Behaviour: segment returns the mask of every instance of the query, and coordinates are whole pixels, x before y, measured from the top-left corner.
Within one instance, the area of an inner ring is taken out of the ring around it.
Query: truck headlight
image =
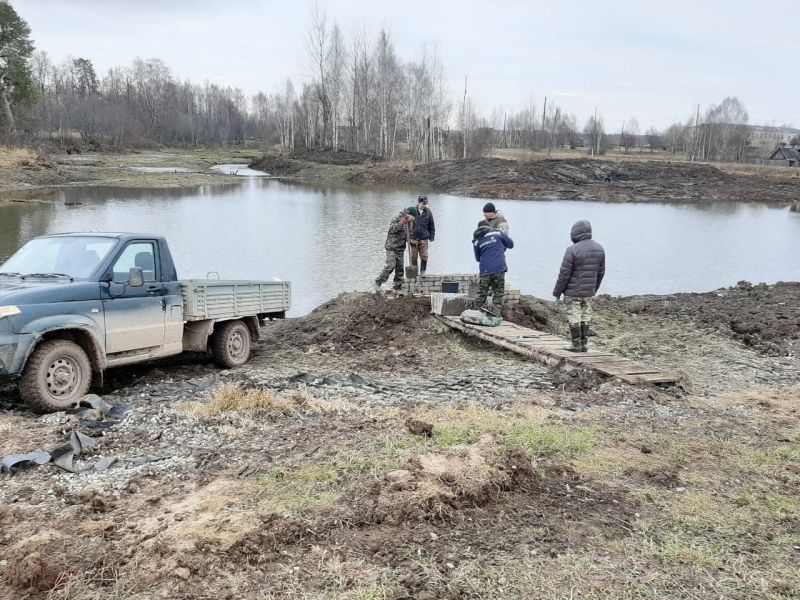
[[[9,305],[7,306],[0,306],[0,318],[13,316],[21,314],[21,310],[17,306]]]

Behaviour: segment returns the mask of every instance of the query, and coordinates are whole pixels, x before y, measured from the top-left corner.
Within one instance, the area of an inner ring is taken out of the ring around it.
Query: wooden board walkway
[[[566,339],[521,326],[505,320],[498,327],[486,327],[463,323],[457,316],[437,316],[438,319],[453,329],[481,339],[519,354],[550,364],[566,363],[590,368],[630,383],[656,383],[663,384],[678,383],[679,376],[654,367],[647,366],[604,351],[590,350],[585,353],[574,353],[565,349],[569,343]]]

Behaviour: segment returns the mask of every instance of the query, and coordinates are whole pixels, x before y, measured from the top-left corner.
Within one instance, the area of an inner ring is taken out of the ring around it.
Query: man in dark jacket
[[[586,352],[588,348],[589,323],[592,313],[590,298],[596,295],[605,274],[605,255],[604,248],[592,238],[592,229],[589,221],[581,220],[573,225],[571,231],[572,246],[567,247],[553,293],[557,302],[563,293],[567,309],[571,341],[570,351]]]
[[[411,234],[412,253],[411,258],[412,262],[412,266],[416,266],[418,258],[420,261],[420,274],[424,275],[427,268],[429,243],[434,241],[435,235],[435,227],[433,215],[428,206],[428,197],[423,195],[418,198],[417,208],[419,211],[419,216],[415,218]]]
[[[484,219],[478,223],[478,227],[487,226],[494,230],[498,230],[507,235],[510,234],[509,225],[505,217],[498,211],[493,203],[489,202],[483,206]]]
[[[507,268],[505,257],[506,250],[515,247],[512,239],[502,232],[495,230],[488,226],[482,225],[477,228],[473,235],[473,246],[475,259],[480,263],[480,280],[479,289],[475,301],[477,307],[485,306],[488,295],[492,294],[492,304],[497,307],[502,306],[504,293],[505,275]]]
[[[397,293],[401,291],[403,280],[404,254],[409,236],[409,229],[412,225],[415,217],[420,214],[415,207],[409,207],[394,217],[390,223],[385,244],[386,254],[385,266],[375,281],[374,286],[377,292],[381,292],[381,285],[388,280],[390,275],[394,270],[394,288]]]

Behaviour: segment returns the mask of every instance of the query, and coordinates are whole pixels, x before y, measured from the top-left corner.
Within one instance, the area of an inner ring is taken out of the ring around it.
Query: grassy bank
[[[235,177],[213,172],[208,169],[217,164],[249,163],[262,153],[256,150],[236,149],[170,149],[116,153],[51,154],[46,156],[32,150],[0,147],[0,200],[27,200],[45,197],[53,186],[72,185],[103,185],[125,187],[184,187],[241,181]],[[179,172],[145,172],[136,170],[137,167],[177,168]]]

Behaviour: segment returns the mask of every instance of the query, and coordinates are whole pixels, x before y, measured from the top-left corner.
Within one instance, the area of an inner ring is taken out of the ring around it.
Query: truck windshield
[[[117,241],[113,238],[90,236],[39,237],[30,241],[21,248],[0,267],[0,272],[11,273],[24,277],[28,275],[46,276],[50,274],[57,275],[66,275],[76,279],[87,279],[97,268]]]

